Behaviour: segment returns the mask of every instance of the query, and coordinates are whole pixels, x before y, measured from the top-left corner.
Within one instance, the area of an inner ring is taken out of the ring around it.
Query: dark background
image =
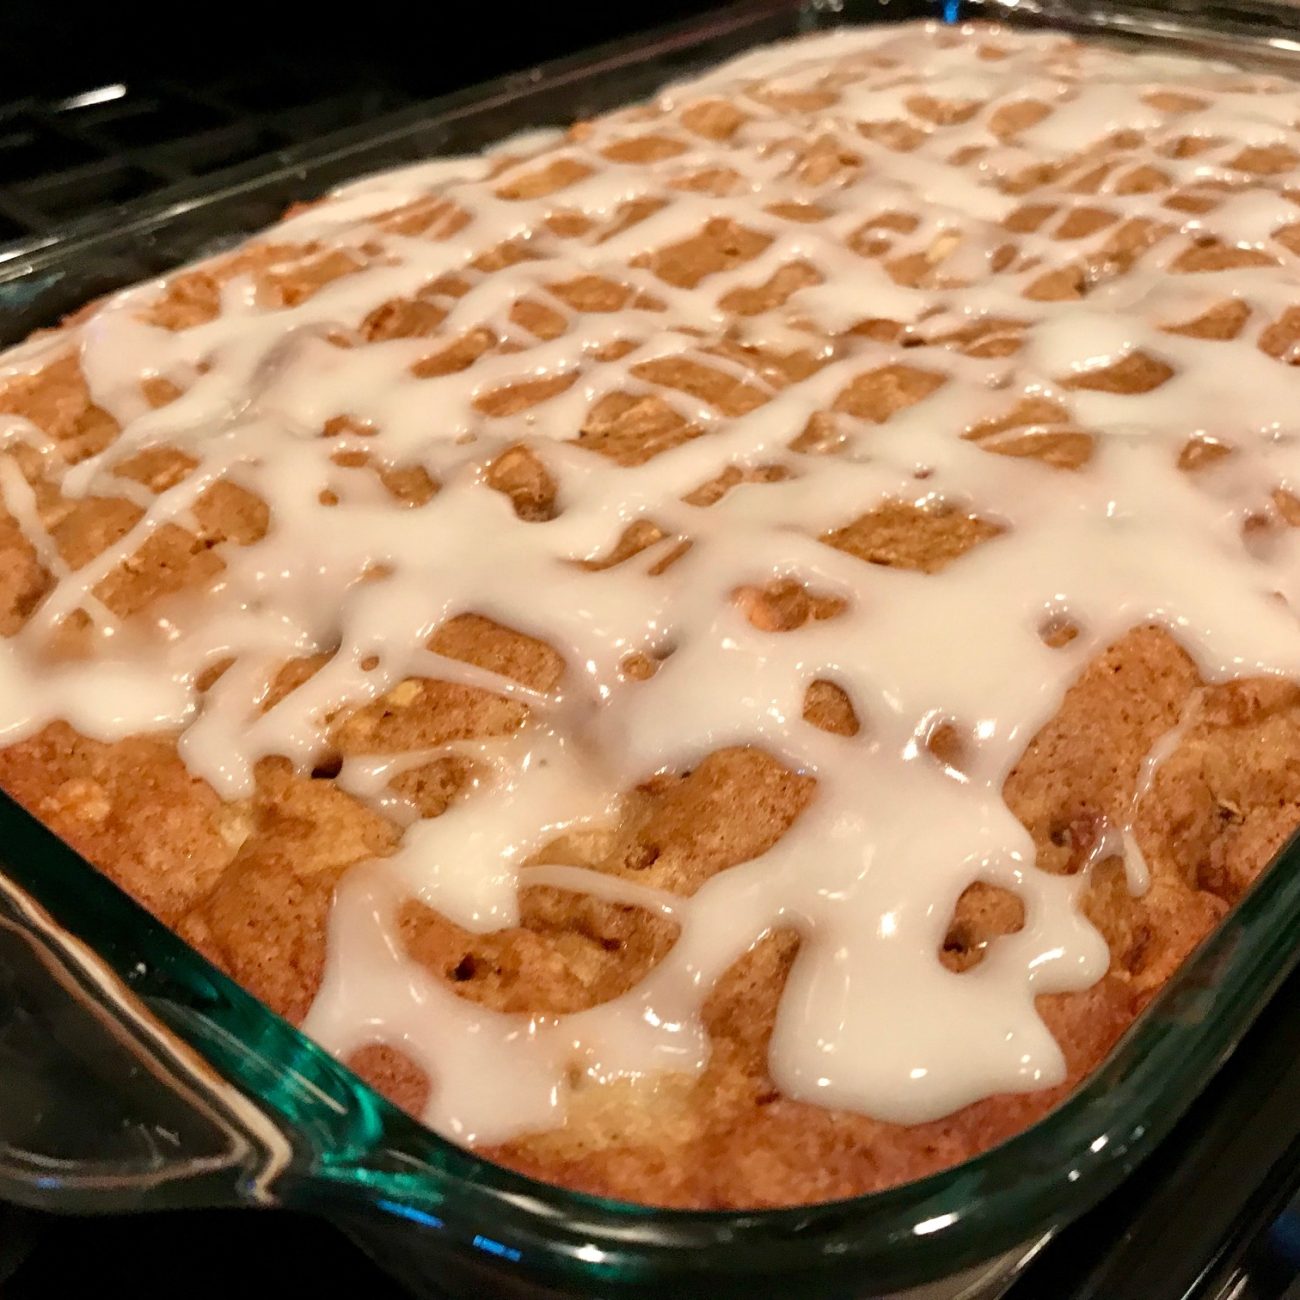
[[[627,34],[721,7],[696,0],[654,0],[650,3],[503,3],[499,0],[427,0],[421,4],[383,3],[314,6],[228,0],[216,5],[99,0],[93,5],[45,0],[5,0],[0,7],[0,99],[74,94],[106,81],[173,76],[196,84],[214,84],[231,75],[257,74],[272,82],[305,74],[322,86],[371,74],[415,95],[432,95]]]
[[[101,0],[93,10],[65,0],[0,0],[0,244],[50,230],[100,204],[142,198],[160,187],[540,61],[717,8],[697,0],[515,5],[483,0],[427,0],[423,6],[377,4],[309,9],[276,3],[148,4]],[[1300,982],[1293,978],[1222,1076],[1141,1174],[1050,1249],[1013,1293],[1013,1300],[1159,1300],[1163,1296],[1289,1298],[1300,1251],[1300,1201],[1288,1206],[1300,1160]],[[0,1208],[0,1300],[63,1300],[109,1290],[140,1300],[202,1296],[364,1296],[369,1300],[398,1300],[398,1289],[340,1234],[323,1224],[287,1214],[217,1212],[71,1221]],[[97,108],[69,110],[65,101],[119,82],[127,93]]]
[[[97,207],[139,200],[228,167],[373,120],[387,112],[560,55],[705,12],[703,0],[660,0],[652,5],[501,4],[495,0],[426,0],[425,4],[322,5],[313,17],[301,6],[225,0],[218,6],[97,0],[93,7],[78,0],[0,0],[0,250],[49,234]]]

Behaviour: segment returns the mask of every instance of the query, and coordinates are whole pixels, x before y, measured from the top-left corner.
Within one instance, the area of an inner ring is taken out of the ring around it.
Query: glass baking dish
[[[284,1206],[328,1216],[356,1236],[385,1266],[425,1294],[635,1296],[708,1292],[712,1295],[983,1297],[998,1294],[1049,1233],[1096,1202],[1161,1139],[1238,1042],[1259,1009],[1300,957],[1300,847],[1292,843],[1249,895],[1193,955],[1082,1088],[1043,1121],[987,1154],[921,1181],[855,1200],[776,1211],[720,1213],[651,1210],[548,1187],[480,1160],[408,1118],[204,960],[20,808],[0,795],[0,1197],[47,1209],[83,1212],[221,1205]],[[0,262],[0,342],[13,342],[100,294],[177,266],[271,222],[289,205],[360,174],[438,154],[473,151],[522,129],[570,122],[648,95],[661,85],[763,43],[838,24],[983,17],[1300,69],[1294,10],[1281,3],[1196,5],[1008,0],[767,0],[425,104],[307,148],[246,165],[145,209],[130,209],[10,254]]]

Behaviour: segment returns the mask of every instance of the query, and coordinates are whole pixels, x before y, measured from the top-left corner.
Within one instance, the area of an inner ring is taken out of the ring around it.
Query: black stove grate
[[[155,195],[166,188],[273,151],[312,140],[411,103],[416,96],[393,80],[350,78],[346,85],[322,85],[320,79],[281,68],[275,77],[233,76],[196,88],[165,80],[140,83],[110,83],[59,99],[28,98],[0,105],[0,254],[106,208]]]
[[[296,6],[226,4],[212,23],[179,24],[171,4],[61,5],[35,0],[0,0],[0,255],[116,206],[158,196],[174,185],[192,192],[197,180],[265,154],[307,143],[381,115],[573,51],[576,31],[591,46],[652,22],[666,23],[717,6],[723,0],[657,0],[651,13],[618,4],[582,7],[580,24],[557,20],[551,6],[424,6],[419,13],[363,12],[345,24],[305,20]]]

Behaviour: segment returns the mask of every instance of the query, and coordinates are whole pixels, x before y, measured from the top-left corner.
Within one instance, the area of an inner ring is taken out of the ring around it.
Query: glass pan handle
[[[57,927],[30,897],[0,876],[0,1199],[47,1209],[84,1212],[222,1205],[265,1199],[263,1188],[276,1161],[276,1131],[166,1030],[99,959]]]

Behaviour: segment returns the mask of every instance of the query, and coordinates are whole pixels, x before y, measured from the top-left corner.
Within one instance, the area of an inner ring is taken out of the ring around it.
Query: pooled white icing
[[[0,494],[57,583],[20,634],[0,643],[0,736],[11,741],[61,716],[96,738],[178,728],[184,761],[228,799],[248,794],[259,757],[286,754],[304,769],[328,749],[328,718],[377,700],[411,676],[441,678],[522,700],[531,715],[514,736],[406,755],[348,756],[338,783],[406,827],[396,854],[353,870],[332,911],[326,976],[304,1028],[342,1056],[371,1041],[397,1045],[430,1074],[429,1122],[461,1140],[493,1140],[560,1120],[574,1071],[602,1080],[702,1069],[710,1051],[700,1009],[719,975],[774,927],[794,927],[803,939],[771,1040],[771,1075],[786,1095],[904,1122],[925,1121],[987,1095],[1059,1083],[1064,1058],[1033,1007],[1040,993],[1086,988],[1107,969],[1106,945],[1075,907],[1083,879],[1040,872],[1030,836],[1001,799],[1005,777],[1088,659],[1128,629],[1154,621],[1171,629],[1210,680],[1262,672],[1300,677],[1296,540],[1248,549],[1241,528],[1279,486],[1300,486],[1300,387],[1294,371],[1256,345],[1300,293],[1296,258],[1272,236],[1300,212],[1287,191],[1295,173],[1245,175],[1230,165],[1244,143],[1300,144],[1300,88],[1207,63],[1141,58],[1032,33],[971,37],[908,26],[846,32],[761,51],[660,96],[661,116],[616,115],[573,137],[514,140],[486,158],[446,160],[364,180],[276,228],[272,240],[350,250],[366,264],[293,306],[266,306],[247,275],[226,283],[216,319],[174,332],[145,321],[158,284],[116,295],[62,339],[29,345],[0,362],[4,374],[32,373],[73,338],[93,397],[125,426],[111,447],[60,473],[64,495],[133,494],[146,513],[120,541],[74,572],[60,562],[17,467],[0,459]],[[405,954],[396,919],[412,897],[477,932],[516,923],[520,883],[532,880],[644,907],[679,926],[677,943],[641,983],[615,1000],[569,1017],[501,1015],[462,999]],[[756,744],[817,781],[810,805],[776,846],[679,899],[573,866],[526,867],[529,855],[567,828],[609,823],[622,792],[656,771],[688,769],[720,746]],[[202,598],[171,601],[153,639],[128,634],[91,592],[167,520],[185,524],[199,495],[226,476],[270,506],[271,530],[254,545],[222,548],[225,571]],[[888,500],[967,509],[1002,529],[935,574],[873,566],[816,540]],[[471,611],[549,642],[567,665],[558,690],[545,695],[426,649],[437,626]],[[704,434],[640,465],[623,468],[573,441],[590,407],[608,393],[656,394]],[[992,452],[961,435],[1027,396],[1054,397],[1096,442],[1090,463],[1072,472]],[[935,392],[878,424],[839,414],[840,455],[799,454],[789,443],[858,376],[891,364],[941,376]],[[1067,160],[1121,129],[1143,138],[1093,194],[1053,189],[1054,211],[1035,232],[1011,235],[1000,223],[1025,202],[1005,182],[1032,164]],[[977,879],[1015,891],[1026,921],[960,976],[937,960],[957,899]],[[681,288],[640,261],[725,217],[772,241],[755,256]],[[453,272],[467,280],[436,336],[339,347],[374,309]],[[848,602],[840,617],[777,635],[751,625],[732,593],[781,576]],[[528,523],[485,480],[486,465],[522,438],[560,484],[557,518]],[[632,373],[641,362],[678,357],[742,379],[768,400],[741,417]],[[401,770],[451,752],[475,762],[473,788],[439,818],[422,820],[388,785]],[[918,218],[887,255],[927,254],[937,277],[907,286],[844,241],[868,219],[893,211]],[[705,347],[725,336],[747,345],[816,351],[821,367],[783,389]],[[166,444],[194,456],[198,468],[157,497],[131,489],[112,469],[138,449]],[[374,478],[330,459],[357,450],[388,466],[422,464],[441,490],[418,508],[394,503]],[[1159,167],[1172,187],[1231,182],[1208,212],[1188,213],[1116,184],[1132,163]],[[1196,237],[1266,249],[1280,265],[1180,276],[1168,268]],[[606,277],[663,305],[577,315],[549,287],[587,275]],[[978,358],[929,342],[985,316],[1024,323],[1017,355]],[[719,303],[800,261],[821,277],[774,310],[743,318]],[[803,721],[804,692],[817,679],[842,686],[863,723],[858,736],[831,735]],[[1170,366],[1173,376],[1143,395],[1074,388],[1137,350]],[[395,234],[383,214],[434,195],[467,220],[442,238]],[[486,417],[474,402],[501,384],[560,375],[572,386],[511,416]],[[94,660],[47,664],[42,646],[62,618],[82,609],[100,633]],[[822,137],[862,162],[840,185],[811,186],[795,173],[803,145]],[[499,344],[460,371],[422,380],[411,368],[472,329],[490,329]],[[1124,221],[1160,220],[1165,233],[1109,283],[1101,250]],[[1209,341],[1165,332],[1230,298],[1251,308],[1237,340]],[[689,132],[677,112],[712,96],[732,101],[745,117],[725,142]],[[682,498],[728,466],[788,469],[784,481],[739,486],[707,509]],[[1072,263],[1099,268],[1082,303],[1025,296],[1039,276]],[[560,159],[590,170],[554,195],[512,200],[500,188]],[[656,522],[666,538],[612,570],[586,570],[639,518]],[[646,131],[678,141],[683,151],[644,165],[607,162],[604,147]],[[330,662],[267,711],[260,706],[286,659],[324,652]],[[1232,446],[1227,463],[1193,476],[1175,464],[1194,433]],[[1053,110],[1017,136],[990,133],[996,109],[1029,99]],[[558,338],[534,338],[510,314],[525,296],[565,318]],[[962,771],[944,768],[924,742],[945,721],[969,739]],[[1054,237],[1068,207],[1104,209],[1115,221],[1080,240]],[[908,104],[917,94],[973,106],[966,120],[937,129]],[[726,198],[672,188],[671,181],[713,167],[740,177]],[[902,120],[925,132],[915,149],[892,149],[858,126]],[[472,260],[507,240],[525,240],[532,257],[485,275]],[[0,436],[57,462],[57,448],[24,421],[7,418]],[[842,331],[880,317],[911,327],[908,347]],[[668,653],[650,680],[625,680],[618,665],[633,651]],[[647,197],[667,204],[602,241],[623,204]],[[598,229],[562,239],[543,220],[557,211],[582,212]],[[836,103],[780,110],[770,95],[837,89]],[[1135,890],[1146,868],[1128,829],[1102,838],[1125,853]],[[1080,633],[1062,649],[1043,644],[1040,626],[1066,615]],[[140,382],[161,375],[185,391],[151,411]],[[820,220],[788,221],[771,204],[816,202]],[[1162,110],[1151,92],[1185,90],[1203,105]],[[345,414],[371,430],[321,437],[325,422]],[[1166,156],[1183,135],[1212,142],[1193,156]],[[662,574],[650,572],[684,536],[694,544]],[[228,658],[235,664],[205,693],[197,678]],[[1147,784],[1174,742],[1166,737],[1142,771]],[[1010,242],[1018,260],[994,273],[994,254]],[[980,59],[979,41],[995,41],[1006,57]]]

